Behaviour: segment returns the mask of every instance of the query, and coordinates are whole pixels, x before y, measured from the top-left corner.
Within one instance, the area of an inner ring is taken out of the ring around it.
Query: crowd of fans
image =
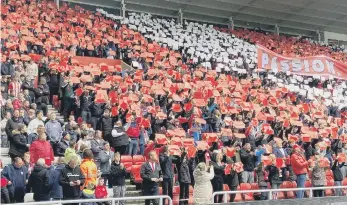
[[[70,8],[65,3],[58,9],[52,1],[9,1],[1,7],[1,50],[2,54],[1,73],[1,148],[10,146],[9,153],[13,163],[4,167],[1,178],[2,203],[23,202],[25,193],[33,191],[35,201],[44,201],[52,199],[107,198],[107,188],[113,188],[114,197],[124,197],[126,192],[125,179],[128,175],[121,156],[142,154],[149,159],[141,168],[143,195],[156,195],[162,186],[162,193],[174,198],[173,187],[179,183],[179,204],[188,204],[190,186],[194,186],[193,199],[194,204],[204,204],[211,199],[212,192],[225,190],[225,183],[231,191],[256,184],[258,189],[277,188],[283,187],[288,182],[296,182],[296,187],[341,185],[346,182],[347,126],[346,111],[347,85],[345,80],[317,78],[298,76],[287,73],[273,73],[257,69],[255,46],[248,42],[264,44],[269,48],[281,54],[302,56],[322,54],[329,55],[342,62],[346,62],[346,54],[307,42],[242,30],[234,31],[232,35],[203,24],[186,22],[181,26],[171,19],[160,19],[147,14],[130,13],[128,18],[118,21],[101,9],[96,12],[87,11],[80,7]],[[71,57],[76,56],[122,59],[136,68],[125,71],[106,64],[83,66]],[[54,104],[64,116],[63,120],[57,119],[56,114],[47,107]],[[318,190],[313,193],[317,197],[330,194],[326,191]],[[346,195],[343,189],[335,189],[334,196]],[[269,196],[265,194],[254,195],[255,199],[265,200]],[[293,197],[303,198],[306,193],[299,190]],[[230,201],[237,200],[237,195],[233,194],[228,197]],[[222,202],[223,197],[217,196],[214,202]],[[274,193],[274,198],[282,198],[281,193]]]

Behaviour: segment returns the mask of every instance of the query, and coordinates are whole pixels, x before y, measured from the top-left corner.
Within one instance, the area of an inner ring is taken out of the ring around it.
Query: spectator
[[[93,154],[95,157],[95,162],[99,167],[100,163],[99,154],[104,148],[105,141],[102,138],[102,132],[100,130],[96,130],[94,138],[90,141],[91,147],[91,151],[92,149]]]
[[[123,128],[122,123],[119,119],[115,124],[112,131],[112,138],[110,139],[110,143],[113,148],[114,148],[115,152],[119,152],[122,155],[126,154],[126,150],[129,144],[129,138],[125,131],[124,126]]]
[[[25,152],[27,152],[30,146],[31,145],[27,144],[26,133],[26,126],[22,124],[20,124],[17,129],[12,132],[13,138],[10,144],[9,154],[12,159],[12,160],[17,157],[23,158]]]
[[[50,199],[49,195],[50,191],[49,180],[49,176],[50,172],[47,169],[45,163],[45,159],[41,158],[39,158],[29,178],[27,188],[28,190],[32,190],[34,194],[34,197],[33,197],[35,201],[47,201]]]
[[[319,163],[322,158],[323,157],[320,157],[319,153],[315,153],[315,158],[313,162],[313,165],[311,165],[312,173],[312,186],[315,187],[322,187],[326,186],[326,178],[325,171],[323,167],[321,167]],[[324,197],[324,190],[313,190],[314,197]]]
[[[6,131],[8,141],[11,142],[12,140],[12,131],[16,129],[17,129],[19,124],[23,124],[23,122],[21,118],[19,118],[19,110],[14,110],[13,115],[13,117],[7,121],[5,129],[5,133]]]
[[[7,204],[11,203],[9,192],[8,187],[7,189],[8,183],[8,179],[7,181],[6,176],[5,178],[1,172],[1,179],[0,183],[1,187],[1,203],[3,204]]]
[[[91,143],[88,137],[89,137],[89,133],[86,131],[82,131],[81,133],[81,137],[78,141],[77,144],[77,148],[78,152],[80,150],[82,145],[85,145],[85,147],[88,147],[86,148],[91,149]]]
[[[86,89],[85,89],[82,94],[79,98],[80,100],[80,104],[81,114],[83,121],[89,124],[91,121],[91,116],[90,107],[92,103],[92,98],[89,94],[89,91]]]
[[[30,170],[30,153],[29,152],[25,152],[23,158],[24,165],[28,168],[29,172],[29,175],[31,173]]]
[[[105,104],[97,103],[93,102],[91,105],[90,109],[91,111],[91,121],[92,127],[95,131],[98,127],[98,123],[103,114],[104,110],[106,105]]]
[[[289,156],[287,152],[283,147],[283,145],[282,141],[278,140],[276,143],[277,146],[273,149],[273,154],[274,154],[276,158],[280,158],[286,161]],[[287,169],[287,167],[282,167],[281,170],[282,171],[282,181],[285,181],[286,179],[286,174],[283,174],[284,173],[286,173]]]
[[[235,167],[233,163],[230,169],[231,169],[229,174],[226,174],[226,182],[231,192],[232,191],[236,191],[239,184],[239,178],[238,174],[236,170],[236,165]],[[230,194],[230,202],[234,202],[236,195],[237,194]]]
[[[36,63],[35,63],[31,60],[29,65],[26,67],[27,73],[27,77],[35,84],[33,85],[37,85],[35,83],[35,79],[37,82],[38,76],[38,67]]]
[[[53,200],[62,200],[63,198],[63,191],[62,187],[59,183],[59,181],[62,169],[66,166],[64,157],[59,157],[57,161],[57,165],[56,166],[52,166],[49,171],[49,177],[50,189],[49,198]]]
[[[47,116],[48,109],[47,105],[49,104],[49,97],[50,93],[49,92],[49,88],[47,84],[45,79],[41,79],[40,82],[40,83],[37,88],[34,89],[35,97],[35,102],[37,105],[37,109],[42,110],[44,115]]]
[[[70,134],[66,132],[63,132],[63,137],[59,143],[58,143],[55,153],[55,155],[60,156],[61,156],[61,157],[65,155],[65,152],[68,147],[69,149],[70,138]]]
[[[103,177],[106,185],[108,181],[108,187],[111,188],[112,188],[112,186],[110,178],[110,169],[112,161],[114,158],[114,153],[110,148],[110,144],[107,142],[105,142],[104,145],[104,149],[99,152],[100,166],[99,168],[102,174],[101,177]]]
[[[81,163],[80,168],[82,173],[85,177],[85,182],[83,186],[82,186],[83,188],[87,186],[88,186],[89,183],[96,184],[96,182],[98,175],[98,170],[96,165],[94,162],[93,157],[94,159],[92,151],[88,149],[86,149],[83,154],[83,159]]]
[[[131,116],[131,122],[127,123],[128,124],[124,126],[126,127],[125,130],[126,130],[128,135],[130,139],[130,141],[128,149],[128,154],[133,156],[137,154],[137,152],[139,144],[139,138],[141,134],[141,131],[136,122],[134,116]]]
[[[142,184],[143,188],[143,192],[144,196],[154,196],[159,194],[159,182],[163,181],[161,168],[159,164],[157,162],[158,158],[156,152],[152,151],[149,154],[149,160],[142,165],[141,167],[141,171],[140,175],[143,180]],[[154,199],[154,200],[145,200],[145,205],[150,205],[151,201],[152,201],[153,204],[158,204],[158,200]]]
[[[60,123],[56,118],[56,115],[53,111],[50,115],[50,120],[45,124],[45,128],[49,141],[56,142],[60,141],[60,140],[62,136],[63,131],[62,127]]]
[[[43,158],[45,160],[45,164],[48,166],[50,166],[54,160],[54,153],[50,143],[46,140],[46,135],[47,134],[44,133],[40,134],[38,140],[35,141],[31,144],[29,149],[30,153],[30,158],[31,164],[34,164],[39,158]]]
[[[251,145],[248,143],[246,143],[243,148],[240,152],[241,162],[243,163],[244,169],[244,170],[241,175],[242,183],[253,183],[254,181],[254,176],[253,172],[255,167],[255,156],[253,151],[251,151]]]
[[[11,114],[10,112],[6,112],[5,116],[4,116],[0,122],[1,132],[1,147],[8,147],[9,145],[8,138],[6,132],[6,125],[8,120],[11,119]]]
[[[114,160],[111,166],[110,173],[110,179],[112,180],[111,183],[113,187],[113,197],[116,198],[120,198],[125,196],[126,191],[125,180],[126,174],[126,170],[123,163],[120,163],[121,156],[118,151],[114,156]],[[123,205],[125,204],[124,201],[119,201],[118,203],[119,205]]]
[[[65,126],[65,131],[69,132],[72,131],[72,127],[78,124],[77,123],[75,120],[75,119],[74,115],[70,115],[68,119],[68,122]]]
[[[272,164],[267,166],[266,165],[265,170],[268,174],[268,179],[270,183],[271,187],[271,189],[279,189],[282,182],[280,178],[280,173],[279,169],[276,165],[276,157],[274,154],[270,154],[269,159],[270,157],[271,163]],[[277,199],[277,193],[273,193],[273,199]]]
[[[308,163],[305,158],[299,145],[294,145],[293,148],[293,153],[291,156],[291,164],[294,172],[297,178],[297,187],[300,188],[304,188],[305,186],[306,177],[307,171]],[[298,199],[299,198],[303,198],[304,194],[304,191],[297,191],[296,195]]]
[[[95,189],[95,198],[97,199],[101,199],[108,198],[107,186],[106,188],[104,180],[105,179],[101,178],[98,180],[98,184]],[[96,204],[101,205],[109,205],[109,202],[99,202]]]
[[[213,190],[215,192],[219,191],[223,191],[224,177],[224,173],[225,166],[223,162],[222,164],[223,154],[223,153],[219,152],[221,153],[212,153],[211,162],[212,167],[213,165],[214,173],[214,177],[211,182],[212,182]],[[222,203],[223,197],[223,195],[218,195],[220,196],[216,196],[214,200],[216,204],[217,203]]]
[[[214,177],[214,169],[212,164],[209,168],[208,168],[204,162],[200,162],[194,171],[194,175],[195,183],[193,194],[194,204],[206,204],[206,202],[210,202],[212,199],[213,188],[211,182],[211,181]]]
[[[81,198],[84,199],[95,199],[95,185],[96,184],[90,183],[85,187],[86,188],[82,190],[82,194]],[[81,203],[81,205],[97,205],[97,203],[95,202],[85,202]]]
[[[76,147],[76,142],[72,141],[69,141],[69,146],[65,151],[64,155],[65,163],[67,164],[70,160],[71,158],[76,156],[77,157],[79,158],[78,162],[78,166],[81,162],[81,157],[78,155],[77,155],[75,147]]]
[[[112,132],[114,121],[112,117],[110,115],[110,110],[105,108],[103,116],[100,118],[97,127],[98,129],[103,131],[104,136],[104,140],[106,141],[110,141],[112,136]]]
[[[76,157],[72,157],[68,163],[61,171],[59,182],[59,183],[62,187],[63,191],[63,198],[64,200],[68,200],[79,199],[81,195],[81,188],[84,184],[85,182],[85,178],[79,166],[78,165],[78,158]]]
[[[26,185],[28,182],[28,171],[26,167],[25,167],[22,159],[18,157],[16,159],[15,157],[13,164],[11,164],[5,167],[2,171],[3,176],[7,179],[8,188],[12,204],[13,203],[20,203],[24,202],[24,198],[26,189]]]
[[[69,115],[70,115],[72,110],[73,110],[75,102],[74,94],[73,85],[71,81],[67,81],[69,82],[64,82],[66,83],[62,86],[63,90],[63,110],[64,120],[67,120]]]
[[[44,126],[43,117],[44,116],[42,111],[37,111],[36,114],[36,118],[30,121],[29,125],[28,126],[28,134],[34,133],[37,129],[39,125],[40,125]]]
[[[177,162],[178,174],[178,179],[180,187],[180,204],[184,204],[188,205],[189,197],[189,189],[191,182],[190,167],[189,162],[187,158],[187,153],[185,150],[182,154],[180,159],[178,163]],[[171,195],[172,193],[172,183],[170,188],[170,186],[169,185],[169,190],[171,190]]]
[[[31,144],[38,139],[38,136],[42,134],[45,134],[45,127],[43,125],[39,125],[35,131],[35,132],[32,133],[28,135],[27,140],[27,144]]]
[[[258,182],[259,189],[268,189],[268,185],[266,181],[265,180],[265,171],[263,162],[260,162],[256,170],[256,171]],[[262,192],[260,195],[260,200],[266,200],[268,197],[267,198],[268,194],[267,192]]]
[[[166,146],[164,149],[164,153],[162,154],[160,154],[159,160],[162,171],[163,177],[163,189],[162,193],[163,195],[167,195],[173,198],[173,177],[174,179],[173,163],[174,157],[170,155],[168,147]],[[165,204],[165,200],[164,198],[163,204]],[[183,189],[181,188],[179,189],[183,191]],[[180,166],[176,166],[179,168],[180,168]],[[188,170],[188,175],[189,173],[189,168]],[[181,171],[185,171],[187,170],[183,170]],[[180,195],[180,199],[182,199],[181,197]],[[177,175],[180,176],[180,175],[181,174]],[[182,176],[185,177],[187,176]],[[183,186],[183,181],[182,184]],[[180,185],[181,187],[181,182]]]
[[[342,181],[344,177],[342,174],[342,168],[345,164],[345,162],[340,163],[337,158],[334,163],[331,169],[333,171],[334,183],[335,186],[342,186]],[[341,196],[343,195],[342,190],[343,189],[336,189],[335,192],[335,196]]]

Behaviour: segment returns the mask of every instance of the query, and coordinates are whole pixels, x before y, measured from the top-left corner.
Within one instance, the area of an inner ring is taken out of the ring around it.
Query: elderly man
[[[97,130],[93,139],[90,141],[91,147],[92,152],[95,157],[95,159],[94,157],[95,162],[98,166],[98,168],[100,164],[100,160],[99,155],[100,151],[104,150],[105,146],[104,148],[105,141],[102,138],[102,132],[99,130]]]
[[[24,166],[24,163],[22,159],[18,157],[17,156],[14,160],[14,164],[9,164],[11,165],[6,166],[2,172],[2,174],[8,181],[8,187],[10,195],[11,201],[11,202],[15,203],[19,203],[24,202],[24,198],[26,186],[28,178],[28,170],[26,166]]]
[[[123,126],[122,127],[122,123],[120,120],[115,123],[115,124],[112,131],[112,138],[110,139],[110,143],[113,148],[114,148],[115,152],[119,152],[121,156],[122,155],[126,154],[126,150],[129,143],[129,138]]]
[[[39,158],[29,178],[28,183],[27,189],[33,191],[34,195],[34,197],[33,197],[35,201],[47,201],[50,199],[49,195],[50,191],[49,180],[49,172],[45,164],[45,159],[41,158]]]
[[[79,160],[77,156],[73,156],[75,157],[71,157],[68,163],[61,171],[60,176],[59,183],[62,187],[63,191],[63,200],[79,199],[81,195],[81,186],[83,186],[85,182],[85,177],[81,171],[79,165],[78,167],[78,162]]]
[[[56,115],[53,111],[50,116],[50,120],[46,123],[45,127],[47,135],[49,140],[55,142],[59,142],[62,136],[63,130],[61,124],[57,119],[56,121]]]

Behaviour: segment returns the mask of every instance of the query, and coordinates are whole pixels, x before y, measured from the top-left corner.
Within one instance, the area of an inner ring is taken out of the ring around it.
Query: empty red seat
[[[137,165],[141,164],[145,162],[145,160],[144,156],[140,155],[134,155],[132,159],[133,165]]]
[[[334,193],[332,189],[325,189],[325,196],[333,196]],[[327,178],[327,186],[334,186],[334,180],[332,179],[328,180]]]
[[[282,187],[285,188],[297,188],[297,186],[296,182],[292,181],[285,181],[282,183]],[[295,193],[294,191],[285,191],[285,195],[287,199],[291,199],[296,198]]]
[[[326,180],[328,181],[332,179],[335,179],[333,178],[333,174],[332,170],[326,170],[325,172],[326,176]]]
[[[242,197],[241,193],[237,193],[235,197],[234,202],[242,202],[243,201],[243,197]],[[239,185],[237,188],[237,190],[241,190]]]
[[[252,201],[254,200],[253,195],[253,193],[246,193],[242,194],[244,200],[247,201]],[[241,183],[240,186],[240,190],[251,190],[251,184],[247,183]]]
[[[183,141],[183,146],[185,147],[194,146],[194,139],[192,138],[184,138]]]
[[[131,171],[131,178],[133,182],[133,183],[138,184],[142,183],[143,180],[142,179],[140,175],[141,167],[143,165],[133,165]]]
[[[124,155],[122,156],[121,157],[121,163],[123,163],[125,167],[127,172],[131,172],[132,170],[133,160],[131,156],[129,155]]]

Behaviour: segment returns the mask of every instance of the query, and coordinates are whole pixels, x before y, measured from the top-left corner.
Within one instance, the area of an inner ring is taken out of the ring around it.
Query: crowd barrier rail
[[[12,205],[55,205],[74,204],[86,203],[97,202],[111,202],[111,205],[115,205],[119,203],[116,202],[122,201],[126,201],[145,200],[158,200],[159,198],[159,205],[164,205],[163,200],[163,199],[167,199],[169,201],[169,205],[173,205],[172,199],[169,196],[165,195],[158,195],[156,196],[149,196],[129,197],[115,198],[95,199],[88,199],[68,200],[52,201],[32,202],[19,203],[11,204]]]
[[[223,195],[223,203],[228,203],[228,200],[227,195],[230,194],[237,194],[256,193],[265,193],[263,192],[269,193],[268,196],[268,200],[273,200],[273,193],[279,192],[292,191],[309,191],[309,198],[312,198],[313,196],[313,191],[316,190],[338,189],[341,189],[341,191],[343,194],[342,189],[347,189],[347,186],[325,186],[323,187],[316,187],[296,188],[291,188],[271,189],[266,189],[250,190],[246,190],[228,191],[224,191],[214,192],[212,196],[211,202],[214,203],[214,197],[218,195]]]

